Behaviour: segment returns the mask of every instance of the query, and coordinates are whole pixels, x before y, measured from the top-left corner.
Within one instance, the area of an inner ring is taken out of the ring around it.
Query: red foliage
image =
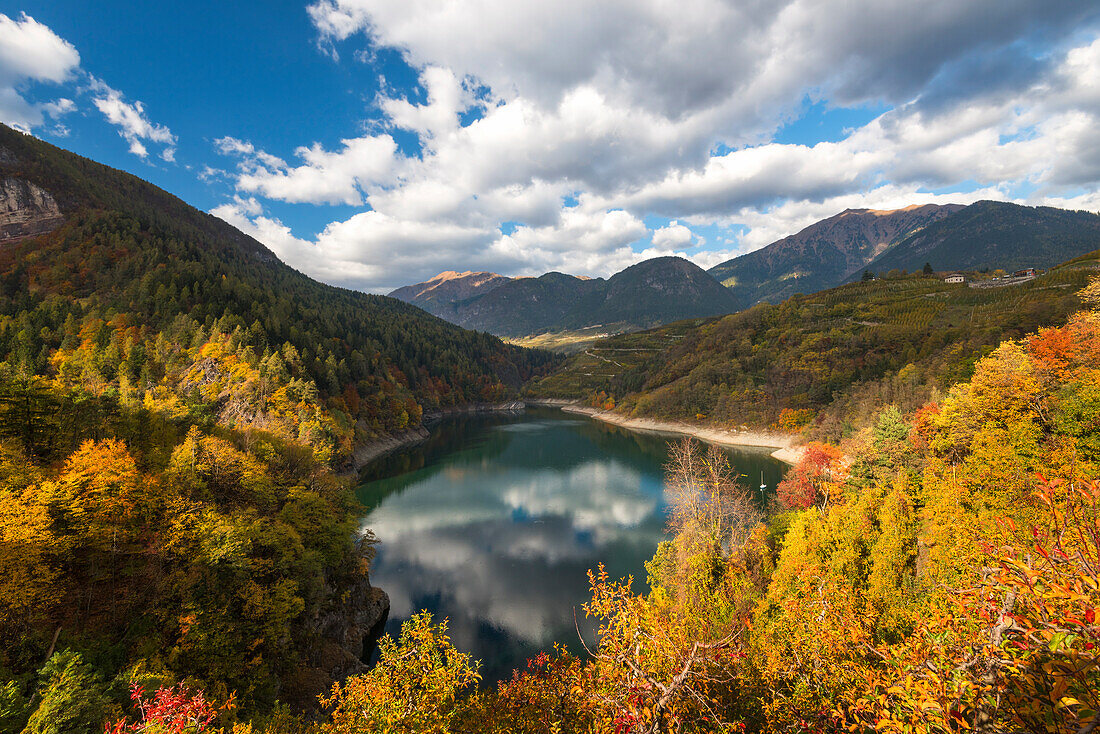
[[[940,414],[940,406],[935,403],[930,403],[917,410],[912,419],[912,427],[909,437],[910,444],[917,451],[928,451],[930,441],[935,431],[934,419]]]
[[[1034,360],[1039,373],[1048,377],[1060,380],[1068,379],[1071,371],[1080,367],[1093,367],[1100,359],[1100,320],[1094,312],[1083,312],[1072,317],[1065,327],[1042,329],[1027,339],[1027,350]]]
[[[152,729],[169,734],[195,734],[205,731],[217,718],[218,710],[207,701],[202,691],[193,692],[182,685],[157,688],[151,699],[145,700],[142,686],[134,684],[130,689],[131,700],[141,713],[141,721],[129,722],[124,719],[105,725],[105,734],[140,734]],[[228,709],[233,705],[232,700],[221,708]]]
[[[828,499],[827,483],[832,472],[837,466],[841,457],[839,449],[827,444],[812,442],[807,445],[800,461],[787,474],[777,488],[778,499],[788,508],[806,509]]]

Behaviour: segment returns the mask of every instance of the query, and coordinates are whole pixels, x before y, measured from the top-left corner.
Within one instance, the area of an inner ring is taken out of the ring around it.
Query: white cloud
[[[227,137],[215,142],[222,154],[239,156],[241,160],[237,186],[244,191],[283,201],[300,203],[361,204],[363,200],[361,191],[377,181],[387,179],[395,165],[396,142],[388,134],[341,140],[343,150],[327,151],[319,144],[298,148],[295,153],[304,163],[293,168],[279,158],[257,149],[250,143]]]
[[[317,0],[308,11],[322,38],[336,42],[363,31],[374,44],[400,49],[415,67],[436,65],[482,81],[503,99],[524,97],[549,108],[573,89],[590,86],[618,106],[644,107],[672,120],[707,109],[718,110],[728,124],[713,132],[738,136],[739,129],[765,112],[769,126],[776,111],[798,105],[807,91],[848,104],[870,99],[903,102],[914,96],[947,65],[970,54],[1008,45],[1025,36],[1058,35],[1072,32],[1097,11],[1073,0],[1038,2],[1023,0],[930,0],[920,4],[904,0],[780,0],[766,3],[725,0],[602,0],[550,0],[519,4],[510,0],[440,3],[429,0]]]
[[[173,161],[177,139],[166,126],[154,123],[146,115],[144,105],[141,101],[125,102],[122,93],[92,76],[91,87],[94,96],[93,103],[109,122],[119,128],[119,134],[130,144],[130,152],[141,158],[147,158],[148,152],[145,142],[163,145],[160,157],[166,161]]]
[[[73,110],[72,100],[62,99],[41,104],[28,101],[21,92],[27,82],[63,83],[71,78],[79,67],[80,57],[74,46],[58,36],[51,29],[23,13],[17,21],[0,12],[0,120],[21,129],[29,130],[42,124],[44,113],[55,118]]]
[[[653,231],[652,240],[653,246],[658,248],[683,247],[693,241],[693,235],[691,230],[687,227],[674,220],[666,226]]]
[[[792,0],[777,3],[689,0],[673,4],[657,0],[437,3],[430,0],[318,0],[309,11],[323,42],[335,44],[362,32],[370,48],[395,47],[419,70],[423,97],[385,92],[375,100],[383,116],[375,126],[415,133],[421,146],[418,155],[403,155],[387,133],[345,139],[334,151],[317,144],[297,148],[298,166],[230,137],[218,141],[219,150],[240,159],[236,188],[247,198],[363,206],[365,211],[329,225],[310,242],[293,237],[277,220],[226,205],[309,273],[344,284],[378,291],[450,269],[489,269],[516,275],[554,270],[604,276],[649,256],[686,252],[702,266],[770,242],[847,207],[891,208],[915,203],[1013,197],[1014,190],[1028,190],[1028,200],[1096,201],[1086,193],[1100,181],[1100,41],[1093,41],[1100,9],[1071,0],[880,1]],[[775,131],[799,115],[809,100],[836,105],[876,104],[888,111],[838,139],[806,145],[773,142]],[[691,226],[729,227],[725,242],[694,239]],[[641,220],[652,213],[675,221],[649,234]],[[932,196],[927,189],[974,188],[971,194]],[[1041,57],[1027,51],[1029,42],[1046,49]]]

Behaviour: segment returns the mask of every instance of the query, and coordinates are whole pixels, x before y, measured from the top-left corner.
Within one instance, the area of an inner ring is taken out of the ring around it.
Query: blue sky
[[[60,146],[143,177],[259,238],[292,265],[328,282],[379,292],[446,270],[487,269],[518,276],[554,270],[605,276],[645,257],[678,252],[706,266],[759,247],[848,207],[894,208],[914,203],[1006,199],[1100,210],[1100,9],[1078,0],[907,1],[795,0],[764,4],[729,0],[546,0],[535,4],[506,0],[332,0],[220,3],[1,2],[0,12],[0,118]]]

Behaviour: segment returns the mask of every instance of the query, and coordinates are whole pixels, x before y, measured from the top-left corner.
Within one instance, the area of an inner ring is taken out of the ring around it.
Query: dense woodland
[[[285,434],[292,430],[316,431],[315,416],[304,415],[291,427],[283,419],[303,398],[328,413],[326,451],[346,452],[352,443],[418,424],[423,412],[471,402],[496,401],[512,395],[522,382],[553,363],[550,355],[509,346],[489,335],[464,331],[398,301],[322,285],[285,266],[267,249],[220,220],[196,210],[147,183],[0,126],[0,146],[6,150],[0,172],[32,182],[53,194],[68,221],[53,233],[0,249],[0,359],[21,374],[59,376],[68,387],[81,387],[94,394],[117,391],[121,397],[179,399],[187,410],[214,412],[221,423],[235,427],[254,427]],[[230,372],[244,369],[248,379]]]
[[[425,409],[509,395],[509,387],[551,365],[550,358],[459,330],[400,304],[321,286],[284,267],[256,243],[139,181],[3,130],[6,167],[55,193],[68,221],[52,233],[0,252],[0,734],[491,732],[937,732],[1094,731],[1100,723],[1100,570],[1100,281],[1084,286],[1096,259],[1087,257],[1022,286],[982,291],[915,277],[861,283],[720,319],[625,337],[641,351],[595,351],[537,389],[579,390],[641,413],[724,420],[752,408],[751,420],[804,429],[813,440],[780,487],[776,507],[761,515],[720,453],[681,443],[668,468],[673,501],[668,537],[647,566],[648,592],[593,568],[587,614],[599,622],[598,641],[584,658],[549,650],[496,687],[479,686],[478,663],[449,643],[446,621],[419,614],[380,646],[380,663],[365,672],[346,643],[351,611],[370,599],[371,537],[356,534],[360,509],[333,469],[358,440],[417,423]]]
[[[812,444],[779,489],[780,504],[765,518],[747,509],[753,506],[719,452],[683,444],[674,451],[668,474],[674,497],[669,536],[647,567],[650,589],[645,595],[595,569],[585,612],[600,621],[599,640],[586,659],[549,651],[494,688],[478,688],[477,663],[450,644],[445,621],[420,615],[405,624],[398,639],[383,638],[379,665],[336,686],[322,699],[326,715],[309,722],[280,709],[247,723],[224,687],[200,690],[194,680],[153,676],[144,666],[127,681],[106,682],[69,647],[54,654],[32,683],[8,683],[0,712],[13,732],[29,717],[28,731],[93,731],[107,717],[110,731],[359,732],[828,732],[1093,731],[1100,722],[1099,626],[1100,585],[1100,311],[1084,310],[1063,325],[1004,342],[976,364],[972,377],[911,414],[885,405],[867,426],[837,445]],[[82,453],[113,448],[89,443],[68,461],[62,475],[42,484],[54,498],[83,479]],[[88,521],[84,543],[107,553],[102,533]],[[1100,281],[1084,294],[1089,307],[1100,307]],[[45,527],[48,512],[25,512]],[[17,489],[21,501],[34,502],[35,492]]]
[[[573,357],[563,369],[527,387],[533,395],[587,399],[591,404],[643,417],[805,432],[810,438],[836,440],[867,424],[871,414],[887,403],[912,411],[955,382],[969,378],[975,362],[1007,338],[1019,338],[1041,326],[1061,323],[1080,306],[1076,295],[1097,267],[1099,257],[1095,252],[1065,264],[1029,282],[1000,288],[969,288],[923,274],[876,279],[790,299],[777,305],[765,304],[720,319],[677,323],[660,329],[610,338]]]
[[[334,679],[359,668],[355,604],[377,600],[365,573],[372,546],[356,532],[362,509],[334,470],[346,467],[357,444],[419,424],[427,411],[513,397],[522,381],[554,365],[552,356],[503,344],[493,336],[465,331],[399,302],[322,285],[283,265],[262,245],[148,184],[0,126],[0,174],[31,182],[53,195],[66,222],[50,233],[0,247],[0,731],[67,732],[100,731],[106,716],[121,713],[131,685],[156,687],[183,680],[245,716],[278,714],[286,704],[309,711]]]

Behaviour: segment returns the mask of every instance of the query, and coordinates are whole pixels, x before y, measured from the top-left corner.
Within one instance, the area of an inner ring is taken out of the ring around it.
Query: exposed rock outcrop
[[[47,233],[55,229],[64,222],[64,218],[56,202],[50,193],[30,182],[12,177],[0,178],[0,245],[16,242],[31,237]]]
[[[337,595],[334,589],[328,589],[328,598],[338,599],[308,624],[314,639],[306,659],[298,666],[280,694],[284,701],[305,710],[317,710],[317,696],[329,692],[333,683],[366,671],[368,661],[388,619],[390,604],[387,594],[381,589],[371,585],[368,576],[364,576],[343,595]]]

